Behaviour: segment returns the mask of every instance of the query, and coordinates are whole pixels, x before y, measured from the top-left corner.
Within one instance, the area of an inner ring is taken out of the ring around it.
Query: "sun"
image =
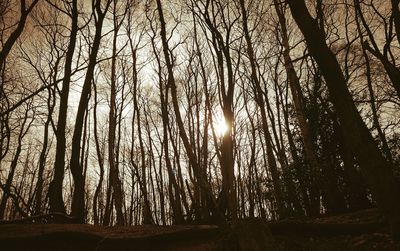
[[[222,137],[220,136],[224,136],[227,132],[229,128],[224,119],[219,119],[221,120],[217,120],[214,125],[216,135]]]

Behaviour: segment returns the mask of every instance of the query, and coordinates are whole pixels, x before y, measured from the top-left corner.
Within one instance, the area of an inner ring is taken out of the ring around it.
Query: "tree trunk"
[[[77,0],[73,0],[71,4],[71,27],[70,38],[65,60],[64,73],[64,78],[62,83],[62,87],[60,95],[60,100],[57,124],[57,129],[55,133],[57,141],[56,148],[56,152],[54,168],[54,175],[49,188],[49,196],[50,212],[56,212],[65,213],[65,208],[63,198],[63,186],[65,162],[66,142],[66,133],[67,115],[68,101],[71,77],[73,56],[75,48],[78,29],[78,13]]]
[[[13,46],[22,33],[24,29],[29,13],[32,11],[35,6],[39,1],[40,0],[34,0],[28,8],[26,5],[26,0],[21,0],[20,3],[20,9],[21,15],[16,28],[11,34],[4,44],[2,44],[2,48],[0,52],[0,69],[2,69],[4,65],[6,58],[10,52]],[[4,97],[0,96],[0,99]]]
[[[267,159],[269,171],[271,172],[272,179],[275,199],[277,204],[278,214],[280,218],[284,218],[287,214],[287,209],[285,205],[281,178],[280,177],[275,157],[273,152],[272,139],[268,126],[268,122],[267,113],[265,107],[265,102],[263,96],[263,90],[262,92],[260,81],[257,75],[257,67],[256,65],[254,51],[249,32],[247,20],[247,12],[244,4],[244,0],[241,0],[240,3],[242,15],[242,20],[243,28],[247,46],[247,53],[249,58],[251,69],[251,79],[255,88],[255,96],[256,102],[260,109],[262,122],[262,128],[264,133],[266,145]]]
[[[180,112],[176,86],[174,77],[173,68],[171,61],[166,31],[166,25],[164,17],[160,0],[157,0],[157,8],[159,16],[161,27],[161,36],[163,51],[167,67],[168,73],[167,87],[172,89],[171,90],[172,101],[179,133],[182,140],[189,159],[189,163],[192,168],[195,175],[199,182],[200,187],[203,191],[207,199],[207,201],[213,205],[212,207],[214,210],[213,214],[220,223],[224,225],[225,220],[219,211],[216,206],[216,202],[210,186],[208,182],[201,171],[195,155],[189,141]]]
[[[36,185],[36,189],[35,208],[34,212],[37,215],[41,214],[42,210],[42,206],[43,180],[43,175],[46,163],[47,152],[48,148],[49,128],[50,123],[51,123],[53,111],[55,106],[55,92],[49,89],[48,92],[49,93],[48,98],[48,113],[46,121],[44,125],[43,142],[43,144],[39,159],[38,177]],[[56,73],[54,77],[55,79],[57,74]],[[55,69],[57,67],[57,63],[56,65]]]
[[[111,2],[112,1],[108,1],[103,12],[101,9],[101,1],[96,1],[94,8],[97,15],[96,28],[90,55],[88,66],[83,85],[77,113],[75,121],[75,127],[72,142],[72,146],[70,167],[74,182],[74,190],[71,210],[73,215],[79,219],[79,221],[83,223],[85,218],[85,182],[83,174],[83,167],[80,161],[81,142],[83,126],[85,114],[87,111],[91,88],[95,65],[97,64],[97,55],[99,48],[102,35],[102,28],[104,19]]]
[[[379,207],[384,213],[391,225],[393,233],[395,237],[400,237],[400,213],[399,187],[394,177],[390,166],[382,155],[367,127],[363,121],[353,101],[343,74],[336,58],[327,45],[324,37],[316,22],[311,16],[305,4],[304,0],[288,0],[289,5],[294,19],[304,36],[310,52],[316,61],[325,79],[329,92],[331,100],[334,106],[341,124],[344,130],[344,136],[349,141],[349,146],[355,150],[355,154],[365,178],[369,184]]]
[[[113,16],[114,27],[112,48],[111,69],[110,107],[109,116],[109,123],[108,146],[108,156],[110,171],[110,184],[113,190],[114,200],[117,219],[117,225],[124,225],[125,223],[124,216],[122,210],[123,198],[121,180],[120,182],[118,165],[117,164],[118,160],[116,156],[116,152],[118,149],[116,146],[116,140],[117,112],[116,97],[117,93],[116,86],[116,71],[117,49],[117,38],[119,29],[122,21],[118,22],[117,18],[116,9],[116,1],[114,1]]]
[[[299,124],[300,130],[304,145],[304,149],[311,168],[311,185],[310,189],[311,207],[311,211],[306,212],[309,215],[318,215],[320,210],[319,193],[319,182],[320,170],[319,172],[320,165],[315,147],[311,135],[310,127],[304,112],[304,100],[299,79],[295,70],[290,53],[290,48],[285,16],[281,7],[277,0],[274,0],[274,4],[276,12],[277,13],[281,29],[281,36],[283,48],[283,56],[286,73],[290,91],[291,91],[292,98],[297,120]]]
[[[29,108],[25,111],[19,134],[18,135],[17,147],[13,158],[9,168],[9,171],[5,184],[0,187],[3,191],[3,195],[0,202],[0,219],[3,219],[6,209],[8,199],[10,195],[12,183],[14,178],[14,176],[18,163],[19,158],[22,151],[22,141],[33,121],[33,119],[27,126],[27,128],[25,128],[28,118],[28,114]]]

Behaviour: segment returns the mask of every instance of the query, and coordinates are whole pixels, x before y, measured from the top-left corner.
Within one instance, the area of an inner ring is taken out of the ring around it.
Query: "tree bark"
[[[63,186],[65,162],[66,142],[66,131],[67,117],[68,101],[74,52],[75,50],[78,27],[78,13],[77,0],[73,0],[71,3],[71,28],[69,43],[66,55],[64,70],[64,77],[62,83],[62,88],[60,94],[60,100],[57,124],[57,129],[55,133],[57,141],[56,148],[56,154],[55,159],[53,179],[50,184],[49,191],[49,196],[50,212],[56,212],[65,213],[65,207],[63,199]]]
[[[75,121],[75,127],[72,141],[72,145],[70,167],[74,182],[74,190],[71,210],[72,210],[71,214],[82,222],[84,222],[85,216],[85,182],[83,174],[83,166],[80,162],[81,142],[83,126],[85,114],[87,111],[89,99],[91,91],[91,86],[95,67],[97,63],[97,55],[101,41],[103,22],[108,9],[112,1],[108,0],[103,11],[101,5],[101,0],[97,0],[94,6],[94,10],[97,16],[95,34],[89,57],[89,62],[83,85],[77,113]]]
[[[304,36],[310,52],[316,61],[323,75],[330,94],[330,98],[336,110],[340,123],[344,130],[344,134],[350,145],[355,150],[355,154],[365,178],[369,184],[379,207],[387,218],[391,225],[394,237],[400,237],[400,213],[399,187],[394,177],[390,166],[382,155],[380,151],[358,111],[353,101],[342,71],[336,58],[327,45],[324,37],[316,22],[311,16],[305,4],[304,0],[287,0],[294,19]]]
[[[11,34],[7,41],[3,44],[2,49],[0,52],[0,69],[2,69],[6,58],[10,52],[13,46],[22,33],[24,29],[29,13],[32,11],[35,6],[39,1],[40,0],[34,0],[28,8],[26,5],[26,0],[20,0],[20,9],[21,15],[18,24],[16,28]],[[3,97],[1,96],[0,96],[1,99]]]
[[[99,199],[103,183],[104,177],[104,159],[103,155],[104,155],[105,142],[101,147],[98,134],[97,124],[97,106],[98,102],[97,97],[97,90],[96,85],[93,85],[94,91],[94,98],[93,117],[94,137],[96,149],[97,158],[99,166],[100,172],[99,177],[99,181],[96,187],[93,198],[93,218],[94,224],[99,224],[101,221],[99,217],[98,211]]]
[[[110,100],[109,123],[108,146],[108,156],[110,171],[110,184],[113,190],[115,207],[117,219],[117,225],[124,225],[125,223],[124,216],[122,210],[123,198],[121,180],[120,182],[118,165],[117,164],[118,160],[116,156],[116,152],[118,149],[116,146],[116,140],[117,112],[116,97],[117,93],[116,86],[116,71],[117,49],[117,42],[118,32],[122,22],[117,20],[117,15],[116,11],[117,5],[117,1],[114,1],[113,16],[114,29],[113,34],[112,52],[111,63],[111,77]]]

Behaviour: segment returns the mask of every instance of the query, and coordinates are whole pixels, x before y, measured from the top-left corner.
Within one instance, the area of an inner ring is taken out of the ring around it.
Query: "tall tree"
[[[6,38],[4,42],[2,36],[1,39],[2,46],[0,52],[0,114],[0,131],[1,135],[0,146],[1,144],[0,160],[5,156],[9,149],[9,145],[10,131],[8,121],[10,115],[2,113],[9,109],[9,100],[5,92],[5,84],[7,81],[6,67],[5,66],[7,57],[11,51],[16,42],[23,32],[29,15],[40,0],[35,0],[28,6],[25,0],[21,0],[19,5],[20,9],[20,16],[15,29],[11,33],[8,38]],[[0,5],[0,17],[3,22],[6,10],[10,6],[10,2],[4,1]],[[11,27],[5,27],[2,30],[1,35],[3,35],[3,31],[8,29]]]
[[[390,34],[385,44],[382,53],[379,48],[373,33],[366,20],[363,13],[360,2],[359,0],[354,0],[354,7],[356,11],[356,19],[360,19],[365,29],[370,42],[372,43],[372,48],[370,44],[367,40],[363,42],[363,47],[367,50],[379,60],[382,64],[396,92],[398,97],[400,97],[400,70],[396,67],[395,62],[391,61],[389,54],[390,49],[390,45],[392,38]],[[397,25],[400,23],[397,23],[399,18],[396,14],[396,9],[394,6],[393,11],[393,16],[395,23],[396,31],[398,30]],[[398,11],[398,4],[397,9]]]
[[[257,64],[254,50],[249,30],[248,23],[248,12],[247,12],[244,0],[240,0],[240,6],[242,17],[242,23],[244,35],[246,41],[247,49],[247,55],[249,59],[251,71],[251,80],[254,87],[255,92],[254,96],[257,104],[260,109],[262,122],[262,126],[265,138],[266,145],[267,158],[268,166],[270,170],[272,178],[274,193],[277,205],[278,215],[283,218],[287,215],[287,209],[285,205],[283,191],[282,183],[273,151],[272,143],[272,139],[271,135],[269,131],[269,126],[266,108],[267,105],[265,104],[264,95],[258,75]]]
[[[78,30],[78,11],[77,0],[73,0],[70,4],[71,13],[70,14],[71,21],[70,32],[70,38],[65,60],[64,69],[64,77],[62,83],[62,88],[60,94],[60,101],[58,115],[56,134],[57,143],[56,148],[56,154],[54,166],[54,174],[53,179],[50,184],[49,193],[50,212],[60,212],[65,213],[65,207],[63,199],[63,185],[65,164],[66,142],[66,134],[67,116],[68,102],[70,87],[73,59],[75,49]]]
[[[230,8],[230,4],[223,5],[220,1],[213,1],[207,0],[200,3],[201,7],[197,4],[198,9],[202,17],[205,24],[211,33],[211,38],[213,49],[216,55],[217,67],[217,78],[219,90],[221,97],[221,106],[224,122],[226,125],[226,130],[222,136],[222,142],[220,148],[220,160],[222,179],[222,190],[220,208],[222,208],[222,212],[227,211],[228,218],[237,219],[237,202],[235,186],[234,157],[234,141],[233,134],[235,126],[234,115],[234,93],[235,89],[234,68],[234,63],[230,48],[233,26],[239,18],[239,15],[235,16],[231,16]],[[217,27],[224,27],[222,33]],[[220,24],[216,22],[220,19]]]
[[[184,125],[180,111],[177,92],[177,88],[174,75],[173,65],[171,59],[166,30],[166,24],[162,7],[160,0],[157,0],[157,8],[160,24],[160,33],[163,50],[164,57],[167,68],[168,73],[167,82],[167,88],[170,88],[173,107],[175,115],[178,128],[179,134],[183,142],[184,147],[188,156],[190,166],[193,170],[194,174],[199,182],[199,185],[204,192],[208,202],[212,205],[213,214],[216,218],[221,224],[225,224],[225,220],[218,209],[216,201],[209,184],[206,178],[201,171],[200,167],[192,148],[187,134]]]
[[[399,188],[393,175],[390,164],[384,158],[367,127],[361,117],[353,101],[343,74],[336,57],[326,44],[324,33],[312,17],[308,10],[304,0],[287,0],[293,17],[304,36],[309,50],[311,54],[316,61],[323,75],[329,91],[330,99],[333,104],[338,116],[340,123],[344,130],[344,134],[350,145],[355,151],[355,154],[364,176],[370,186],[379,207],[386,216],[391,225],[393,234],[400,238],[400,213]]]
[[[114,28],[113,35],[112,51],[111,62],[111,84],[109,122],[108,147],[108,155],[110,170],[110,183],[113,190],[115,207],[117,215],[117,225],[124,225],[125,223],[124,216],[122,210],[122,204],[123,200],[122,187],[119,175],[118,165],[117,164],[118,160],[116,157],[116,151],[118,151],[116,144],[117,109],[116,103],[117,87],[116,65],[117,59],[117,43],[118,33],[123,22],[126,14],[127,8],[125,8],[124,12],[120,18],[117,12],[118,12],[118,1],[114,0],[113,9],[113,24]]]
[[[97,55],[99,50],[102,34],[103,23],[109,7],[112,1],[108,0],[103,7],[102,0],[96,0],[93,4],[93,13],[95,21],[95,33],[91,47],[88,65],[83,85],[75,121],[75,126],[72,141],[72,145],[70,165],[72,176],[74,180],[74,190],[71,210],[71,214],[79,219],[80,222],[84,222],[85,218],[85,182],[83,174],[83,167],[80,161],[81,147],[82,133],[85,115],[87,111],[91,89],[92,81],[94,73],[94,69],[97,63]]]

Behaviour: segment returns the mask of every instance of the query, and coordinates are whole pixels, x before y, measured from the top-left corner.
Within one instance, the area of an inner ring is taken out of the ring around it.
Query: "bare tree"
[[[323,33],[311,16],[304,1],[296,1],[290,0],[288,3],[294,18],[304,36],[311,54],[316,61],[323,75],[329,90],[330,98],[335,108],[344,131],[345,136],[348,140],[351,147],[355,150],[355,154],[362,170],[365,178],[368,182],[372,190],[379,207],[384,212],[391,224],[393,233],[397,237],[400,233],[400,203],[397,198],[399,194],[398,186],[395,180],[389,163],[385,160],[355,106],[346,84],[345,79],[335,56],[327,46]]]
[[[9,170],[6,182],[0,186],[3,191],[3,195],[0,202],[0,218],[4,218],[4,215],[6,211],[7,202],[9,197],[11,197],[11,190],[12,184],[18,163],[22,150],[22,140],[27,134],[34,120],[35,115],[33,110],[32,118],[29,118],[29,114],[31,110],[30,107],[27,107],[22,115],[19,133],[18,134],[17,145]]]
[[[60,101],[57,124],[56,135],[57,140],[56,153],[56,160],[54,166],[54,176],[49,189],[49,197],[50,211],[55,212],[65,212],[65,207],[63,199],[63,186],[65,163],[66,141],[66,131],[67,117],[68,101],[71,78],[72,66],[73,58],[75,49],[78,30],[78,10],[77,1],[73,0],[70,6],[71,12],[70,16],[71,20],[70,39],[66,55],[64,70],[64,77],[60,94]]]
[[[34,0],[28,7],[26,1],[27,0],[21,0],[20,3],[20,17],[17,26],[13,32],[10,35],[6,41],[3,45],[1,50],[0,53],[0,69],[4,68],[4,63],[13,46],[17,41],[18,37],[19,38],[23,31],[28,17],[30,13],[40,0]],[[0,98],[2,97],[1,95]]]
[[[73,215],[83,222],[85,218],[85,211],[84,213],[85,205],[85,182],[83,174],[83,167],[81,162],[80,164],[80,156],[82,132],[85,114],[87,112],[94,70],[97,63],[97,55],[99,50],[102,34],[103,23],[109,7],[110,7],[112,1],[108,0],[103,6],[102,1],[99,0],[94,2],[93,9],[93,13],[95,21],[95,33],[91,47],[88,65],[83,85],[75,122],[75,127],[72,141],[72,145],[70,165],[71,172],[74,180],[74,193],[72,203],[72,215]]]
[[[183,142],[184,147],[188,156],[190,165],[196,177],[199,181],[199,185],[204,192],[208,201],[213,205],[214,213],[218,219],[224,221],[224,219],[217,208],[215,199],[211,189],[206,179],[203,175],[201,171],[195,155],[189,141],[189,139],[185,130],[179,107],[178,99],[177,94],[177,88],[174,76],[173,65],[171,61],[171,57],[168,45],[166,30],[166,25],[162,8],[161,1],[157,0],[157,8],[159,16],[161,32],[161,38],[164,56],[168,72],[167,85],[171,92],[171,96],[177,124],[179,129],[179,134]]]

